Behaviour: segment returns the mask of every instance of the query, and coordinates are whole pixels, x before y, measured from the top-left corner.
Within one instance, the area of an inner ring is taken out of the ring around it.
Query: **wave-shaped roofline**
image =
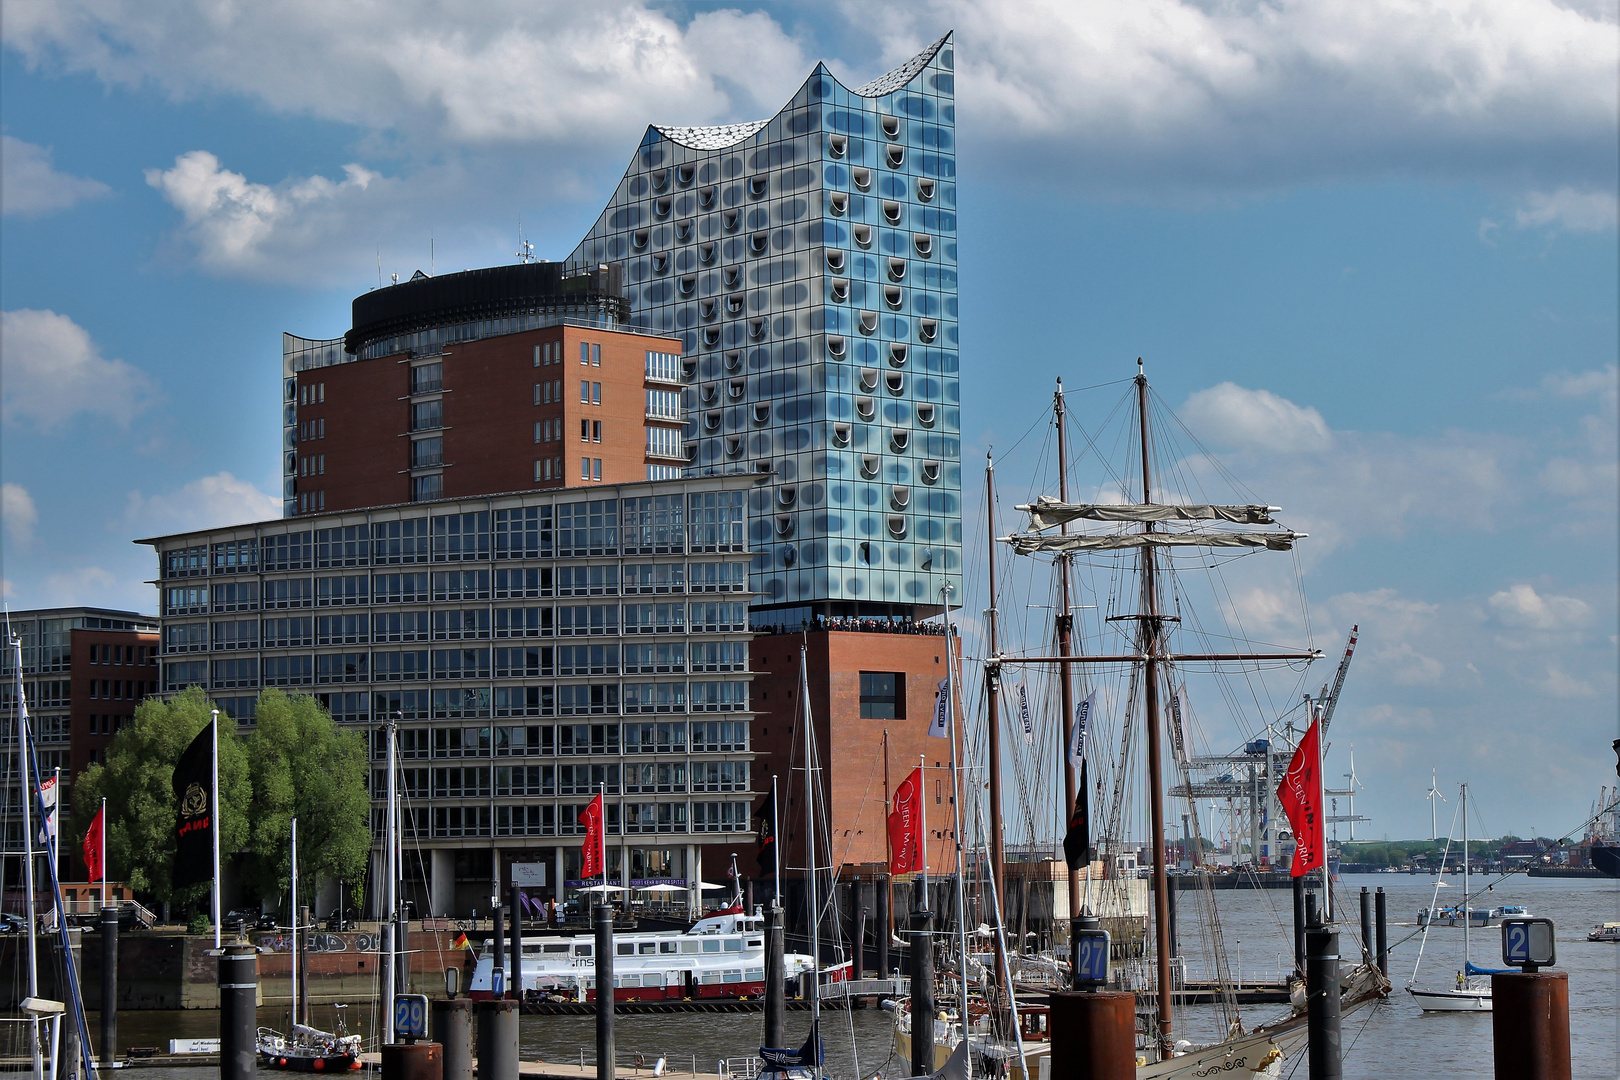
[[[687,127],[650,125],[650,129],[666,139],[688,148],[705,151],[726,149],[752,138],[769,123],[772,118],[722,125]],[[823,74],[848,91],[860,97],[875,98],[895,92],[913,81],[927,66],[951,38],[955,31],[949,31],[921,52],[887,73],[858,87],[848,87],[820,61],[810,75]]]

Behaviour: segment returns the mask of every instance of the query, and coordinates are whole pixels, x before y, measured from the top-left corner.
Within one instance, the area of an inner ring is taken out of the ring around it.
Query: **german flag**
[[[457,936],[452,945],[452,950],[470,950],[471,946],[466,933],[462,930]]]

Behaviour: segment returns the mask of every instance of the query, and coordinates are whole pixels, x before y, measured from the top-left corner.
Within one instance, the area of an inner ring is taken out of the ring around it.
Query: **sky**
[[[518,2],[428,2],[0,1],[0,392],[0,577],[11,608],[83,603],[154,611],[153,559],[133,538],[278,516],[280,334],[340,336],[352,298],[386,279],[511,262],[520,230],[542,257],[562,258],[594,220],[648,123],[698,125],[768,117],[822,59],[849,86],[889,70],[949,29],[956,31],[964,465],[970,546],[983,510],[977,465],[997,445],[1003,513],[1038,486],[1030,439],[1061,375],[1078,425],[1101,425],[1119,390],[1142,356],[1158,397],[1225,467],[1307,533],[1298,562],[1314,643],[1335,657],[1352,622],[1362,641],[1334,722],[1336,742],[1354,745],[1364,836],[1427,836],[1431,769],[1448,796],[1469,780],[1486,833],[1559,835],[1578,826],[1614,774],[1617,703],[1617,189],[1620,22],[1616,0],[1371,0],[1358,4],[941,0],[757,5]],[[1261,573],[1240,580],[1231,603],[1248,628],[1281,641],[1305,629],[1282,584]],[[1210,702],[1203,718],[1216,751],[1242,737]]]

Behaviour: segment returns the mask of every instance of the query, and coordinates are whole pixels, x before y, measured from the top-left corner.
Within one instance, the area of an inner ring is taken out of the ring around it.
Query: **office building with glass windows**
[[[524,881],[534,896],[563,899],[580,886],[581,807],[605,790],[610,872],[616,883],[696,888],[705,870],[721,875],[751,822],[753,795],[745,477],[715,477],[488,496],[317,514],[148,539],[160,569],[163,692],[203,686],[231,719],[250,726],[261,687],[314,694],[339,722],[366,731],[373,763],[373,795],[382,798],[386,721],[398,722],[410,899],[418,913],[465,915],[488,907],[492,887]]]

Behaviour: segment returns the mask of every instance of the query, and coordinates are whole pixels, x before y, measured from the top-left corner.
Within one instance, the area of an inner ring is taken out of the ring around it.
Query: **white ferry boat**
[[[726,1000],[764,995],[764,917],[732,912],[701,919],[685,932],[615,933],[614,994],[615,1001],[647,1001],[709,998]],[[524,937],[522,964],[523,990],[585,1002],[595,1000],[595,936],[591,935]],[[492,941],[486,939],[471,980],[469,995],[474,1000],[490,999],[495,991]],[[785,978],[790,981],[816,967],[810,955],[791,953],[784,956]],[[823,982],[847,980],[851,965],[847,963],[822,970]],[[511,986],[511,964],[508,956],[498,984],[501,989]]]
[[[1491,908],[1464,908],[1460,905],[1440,908],[1419,909],[1417,924],[1421,927],[1430,925],[1456,927],[1464,925],[1465,920],[1473,928],[1486,927],[1499,924],[1504,918],[1528,918],[1528,909],[1521,905],[1507,905]]]

